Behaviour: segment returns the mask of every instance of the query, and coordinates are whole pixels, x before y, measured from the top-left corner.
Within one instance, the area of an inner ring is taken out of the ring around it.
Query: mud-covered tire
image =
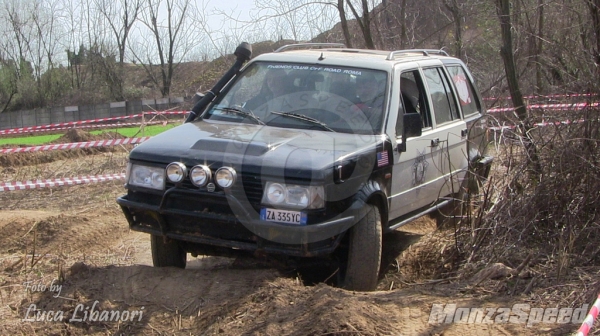
[[[344,275],[342,281],[342,287],[349,290],[362,291],[371,291],[376,289],[377,285],[381,261],[382,247],[382,229],[380,212],[378,207],[371,205],[366,205],[366,213],[360,221],[350,229],[348,247],[348,253]]]
[[[168,239],[166,243],[164,237],[156,235],[151,235],[151,245],[152,259],[154,267],[175,267],[184,269],[186,266],[187,253],[181,247],[179,241]]]

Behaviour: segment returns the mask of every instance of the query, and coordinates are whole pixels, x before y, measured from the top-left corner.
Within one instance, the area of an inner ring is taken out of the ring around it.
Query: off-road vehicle
[[[238,252],[249,252],[259,255],[283,255],[291,258],[322,257],[335,259],[339,266],[337,277],[340,286],[354,290],[376,289],[382,250],[382,235],[414,219],[453,203],[458,196],[475,191],[473,179],[487,176],[492,158],[485,155],[486,139],[485,111],[471,74],[463,62],[439,50],[411,50],[385,51],[350,49],[338,44],[304,44],[290,45],[251,59],[251,47],[243,42],[236,50],[237,61],[217,84],[198,101],[183,124],[148,140],[131,151],[127,171],[127,194],[117,199],[132,230],[150,233],[153,266],[186,267],[186,255],[232,255]]]

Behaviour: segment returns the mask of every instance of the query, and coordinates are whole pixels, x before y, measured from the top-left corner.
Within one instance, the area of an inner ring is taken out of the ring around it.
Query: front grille
[[[250,203],[257,209],[259,208],[263,193],[263,184],[260,176],[252,174],[243,174],[241,180],[242,184],[237,184],[237,187],[232,190],[234,196],[240,196],[244,193]]]
[[[251,174],[242,174],[238,172],[238,174],[236,183],[231,190],[231,194],[240,200],[247,200],[255,209],[259,209],[263,191],[263,187],[261,179],[259,175]],[[187,190],[196,190],[204,192],[208,192],[206,187],[198,188],[192,184],[189,178],[186,178],[178,187]],[[215,193],[221,196],[225,194],[224,190],[216,185]],[[166,190],[175,187],[175,184],[167,180],[166,183]],[[187,167],[189,171],[192,167]]]

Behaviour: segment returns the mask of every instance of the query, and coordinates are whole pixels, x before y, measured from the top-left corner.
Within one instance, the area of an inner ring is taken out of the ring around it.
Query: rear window
[[[447,66],[448,72],[449,72],[457,92],[462,110],[464,115],[467,116],[471,114],[477,113],[481,111],[480,103],[475,92],[474,86],[470,81],[462,66],[458,65]]]

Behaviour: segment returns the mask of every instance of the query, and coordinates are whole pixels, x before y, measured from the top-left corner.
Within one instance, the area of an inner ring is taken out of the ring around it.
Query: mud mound
[[[312,287],[306,287],[291,279],[278,278],[257,290],[252,294],[236,305],[235,309],[225,309],[221,307],[216,307],[211,311],[206,312],[207,318],[201,317],[196,326],[202,330],[206,330],[208,334],[223,333],[228,335],[255,334],[278,335],[343,335],[347,334],[368,335],[390,335],[399,334],[391,323],[395,318],[395,314],[384,309],[374,304],[375,299],[368,294],[349,292],[322,284]]]
[[[13,153],[0,156],[0,167],[6,167],[8,174],[17,167],[30,166],[52,162],[59,160],[83,156],[87,154],[83,151],[89,149],[74,149],[76,150],[62,151],[48,151],[25,153]]]
[[[117,132],[105,132],[101,134],[94,135],[81,129],[74,128],[68,130],[65,134],[52,143],[63,143],[82,142],[86,142],[99,140],[110,139],[121,139],[126,137]]]
[[[62,311],[67,318],[73,317],[78,305],[90,307],[96,302],[95,311],[135,311],[142,312],[141,320],[125,321],[118,325],[112,321],[95,321],[91,323],[50,324],[51,332],[57,332],[65,328],[75,335],[92,334],[105,334],[107,330],[112,330],[116,334],[150,334],[154,332],[161,334],[197,334],[201,329],[198,322],[220,320],[217,316],[210,315],[214,311],[231,311],[255,292],[257,288],[265,287],[278,276],[275,270],[252,270],[218,269],[213,268],[197,269],[156,268],[137,265],[121,266],[94,267],[79,261],[71,266],[65,271],[65,279],[62,283],[61,297],[73,298],[75,300],[63,300],[53,297],[53,293],[45,292],[22,304],[18,309],[21,316],[25,316],[28,307],[32,304],[47,311]],[[49,333],[40,323],[38,332]]]

